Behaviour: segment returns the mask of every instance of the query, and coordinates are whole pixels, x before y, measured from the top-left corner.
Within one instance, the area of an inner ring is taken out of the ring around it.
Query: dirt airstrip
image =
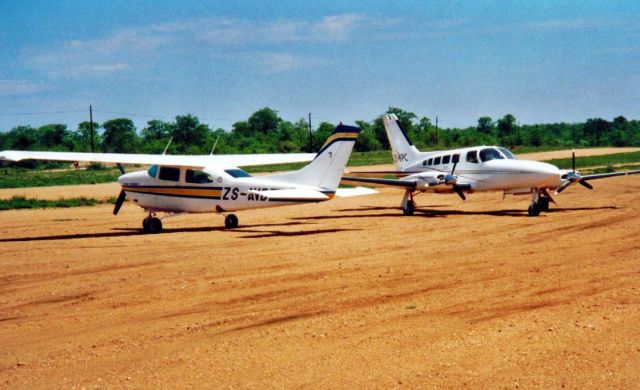
[[[127,203],[117,217],[111,214],[111,206],[0,212],[0,388],[74,387],[351,388],[511,387],[634,388],[640,380],[640,176],[595,181],[593,192],[575,185],[556,197],[560,205],[536,218],[527,217],[528,196],[502,198],[501,194],[472,194],[464,204],[454,195],[425,195],[415,198],[420,208],[413,217],[404,217],[398,208],[401,193],[389,188],[369,197],[338,199],[312,206],[295,206],[238,213],[241,227],[233,231],[224,230],[222,216],[194,215],[165,219],[166,232],[157,236],[139,233],[144,211]]]

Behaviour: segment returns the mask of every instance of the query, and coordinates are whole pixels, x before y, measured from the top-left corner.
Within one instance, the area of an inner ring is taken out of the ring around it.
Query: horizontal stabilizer
[[[337,188],[335,195],[339,197],[349,197],[369,195],[378,193],[379,192],[371,188],[363,187],[357,187],[353,188]]]
[[[264,197],[271,201],[310,202],[327,201],[330,197],[319,191],[311,189],[299,188],[293,188],[295,189],[271,190],[249,190],[246,192]]]

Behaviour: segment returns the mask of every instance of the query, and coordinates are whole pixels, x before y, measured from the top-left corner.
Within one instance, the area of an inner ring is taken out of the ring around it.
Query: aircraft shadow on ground
[[[313,220],[353,218],[370,218],[405,217],[400,208],[396,207],[368,206],[358,208],[340,209],[335,211],[349,213],[342,215],[328,215],[308,217],[296,217],[290,219],[294,220]],[[446,206],[440,205],[416,208],[415,213],[412,217],[445,217],[459,215],[483,215],[505,217],[529,217],[526,209],[509,209],[482,211],[470,211],[443,209],[432,209],[432,207],[438,208]],[[590,211],[597,210],[618,209],[618,207],[612,206],[604,206],[600,207],[578,207],[552,208],[547,212],[540,213],[542,217],[546,213],[560,213],[574,211]],[[393,209],[393,212],[389,212],[374,214],[352,214],[356,212],[383,211],[389,211]]]
[[[255,228],[268,227],[283,227],[290,226],[307,225],[308,223],[294,221],[292,222],[246,225],[242,225],[236,229],[230,230],[222,226],[210,227],[165,228],[158,236],[167,234],[180,233],[213,232],[217,231],[231,233],[235,232],[240,233],[244,232],[251,233],[263,233],[258,235],[251,235],[242,238],[257,238],[263,236],[267,237],[305,235],[327,233],[334,231],[340,231],[343,229],[334,229],[303,231],[294,231],[290,232],[273,230],[254,230]],[[2,238],[0,242],[19,242],[42,241],[67,240],[93,238],[122,237],[144,235],[148,235],[140,228],[116,228],[111,231],[95,233],[75,233],[56,235],[29,237],[24,237]]]

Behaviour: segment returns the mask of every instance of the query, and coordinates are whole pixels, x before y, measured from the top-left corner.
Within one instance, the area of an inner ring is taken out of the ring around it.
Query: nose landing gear
[[[155,213],[150,213],[148,217],[146,217],[143,221],[143,231],[147,233],[153,233],[151,234],[160,233],[162,230],[162,223],[160,219],[155,216]]]
[[[538,216],[542,212],[547,212],[549,209],[549,205],[553,200],[545,189],[531,189],[531,195],[532,201],[528,209],[528,216]]]

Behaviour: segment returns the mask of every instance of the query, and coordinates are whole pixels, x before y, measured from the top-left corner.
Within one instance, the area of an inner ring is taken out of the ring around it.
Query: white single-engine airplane
[[[414,195],[422,192],[447,193],[456,193],[465,201],[465,193],[472,193],[478,191],[501,191],[505,194],[531,194],[531,203],[528,209],[529,216],[537,216],[542,211],[548,211],[550,202],[555,203],[548,190],[555,190],[556,195],[572,184],[578,183],[589,189],[594,188],[586,181],[610,177],[640,173],[640,170],[588,175],[581,176],[575,169],[575,152],[573,156],[573,170],[562,170],[548,163],[518,159],[505,148],[494,146],[483,146],[431,152],[420,152],[409,139],[395,114],[383,116],[384,125],[390,142],[397,171],[355,172],[342,178],[345,183],[365,183],[401,187],[406,189],[401,205],[405,215],[413,215],[415,208]],[[391,179],[367,177],[373,175],[396,175],[400,179]]]
[[[337,196],[349,196],[364,195],[373,192],[365,188],[337,189],[360,128],[339,124],[317,154],[208,155],[196,156],[55,152],[19,151],[0,151],[0,160],[17,161],[25,159],[117,163],[123,174],[117,179],[122,187],[113,212],[117,215],[126,197],[148,212],[148,216],[143,220],[143,228],[145,232],[157,233],[162,230],[162,223],[155,213],[162,212],[173,214],[186,213],[209,213],[213,212],[225,214],[225,226],[230,229],[238,227],[238,219],[231,211],[325,201]],[[253,177],[238,167],[245,166],[310,161],[309,164],[297,171]],[[120,164],[152,164],[148,170],[125,173]]]

